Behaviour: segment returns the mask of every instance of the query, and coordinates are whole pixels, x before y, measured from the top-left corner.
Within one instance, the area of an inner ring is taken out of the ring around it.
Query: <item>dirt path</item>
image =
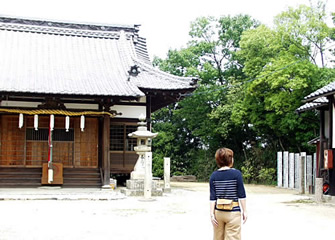
[[[209,219],[208,184],[200,183],[172,183],[172,193],[157,198],[151,202],[141,201],[143,198],[130,198],[108,201],[88,201],[84,200],[64,201],[45,200],[27,201],[0,201],[0,240],[31,239],[41,239],[45,240],[54,239],[90,239],[143,240],[200,239],[198,240],[212,239],[212,229]],[[329,235],[335,222],[335,207],[331,205],[319,205],[308,200],[308,196],[302,196],[293,191],[261,186],[247,185],[249,220],[243,227],[243,239],[261,240],[276,239],[320,239],[324,238],[331,239]]]

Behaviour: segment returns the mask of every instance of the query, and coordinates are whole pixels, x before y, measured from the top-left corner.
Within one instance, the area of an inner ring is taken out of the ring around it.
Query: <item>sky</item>
[[[274,16],[286,10],[289,6],[295,7],[301,4],[310,5],[310,0],[199,0],[166,0],[162,1],[156,0],[59,0],[55,1],[39,0],[0,0],[0,15],[7,16],[34,18],[52,20],[74,21],[79,22],[117,24],[141,24],[139,36],[147,38],[147,44],[150,57],[157,56],[165,59],[168,49],[179,49],[185,46],[190,39],[188,33],[190,29],[190,23],[198,17],[205,16],[233,16],[239,14],[247,14],[267,25],[271,26]],[[335,0],[325,0],[327,3],[327,12],[335,12]]]

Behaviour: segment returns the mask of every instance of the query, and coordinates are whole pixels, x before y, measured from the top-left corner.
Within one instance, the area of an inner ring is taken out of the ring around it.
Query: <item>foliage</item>
[[[272,184],[275,180],[276,152],[280,150],[313,152],[313,147],[307,145],[307,141],[318,135],[318,116],[313,112],[307,112],[299,115],[294,112],[301,104],[301,100],[310,93],[334,79],[335,69],[327,67],[326,45],[331,43],[335,37],[334,30],[325,23],[325,5],[320,2],[314,7],[300,6],[296,9],[290,8],[276,17],[274,28],[269,28],[246,15],[226,16],[220,18],[208,17],[200,17],[191,24],[190,35],[192,39],[186,48],[169,51],[166,59],[155,58],[154,64],[164,71],[181,76],[199,76],[198,89],[177,103],[157,111],[153,116],[153,130],[160,133],[154,142],[154,170],[157,175],[162,175],[161,167],[163,156],[171,157],[172,174],[194,174],[201,180],[208,180],[210,174],[216,167],[214,156],[216,149],[224,146],[234,150],[235,168],[241,169],[246,182],[258,182]]]

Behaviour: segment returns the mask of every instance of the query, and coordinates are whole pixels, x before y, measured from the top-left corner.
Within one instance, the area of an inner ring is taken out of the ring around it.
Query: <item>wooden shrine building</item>
[[[335,92],[335,82],[333,82],[313,92],[304,98],[305,104],[300,107],[296,110],[299,113],[306,111],[313,110],[319,111],[320,121],[320,130],[319,137],[310,141],[316,144],[317,151],[316,172],[316,177],[323,178],[324,188],[324,192],[332,196],[335,196],[335,176],[334,161],[335,139],[335,98],[334,100]]]
[[[99,186],[109,184],[110,173],[131,173],[138,156],[134,151],[136,140],[128,137],[128,133],[135,131],[139,117],[142,113],[150,123],[151,113],[179,99],[182,94],[192,92],[196,87],[196,79],[174,76],[158,70],[152,66],[148,56],[145,39],[140,37],[138,25],[128,26],[74,23],[0,17],[0,187],[42,186],[42,169],[50,160],[61,168],[54,176],[62,178],[60,185],[75,187]]]

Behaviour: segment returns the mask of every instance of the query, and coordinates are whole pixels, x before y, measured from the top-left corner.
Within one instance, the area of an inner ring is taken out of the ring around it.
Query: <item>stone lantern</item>
[[[125,191],[126,195],[131,196],[143,196],[143,194],[145,198],[150,198],[153,190],[155,195],[162,195],[162,191],[157,188],[158,183],[152,180],[152,159],[151,144],[152,138],[156,137],[158,133],[153,133],[149,131],[146,126],[145,118],[142,114],[139,119],[137,131],[128,134],[128,136],[133,138],[137,138],[137,146],[134,148],[139,157],[135,165],[133,173],[131,172],[130,180],[127,180],[127,188]]]
[[[153,133],[147,130],[145,119],[145,118],[142,114],[139,119],[138,127],[137,131],[128,134],[128,136],[133,138],[137,138],[137,146],[133,148],[139,156],[139,157],[135,165],[134,170],[131,174],[131,179],[142,179],[142,181],[145,177],[145,153],[150,152],[151,152],[151,139],[157,136],[158,133]]]

